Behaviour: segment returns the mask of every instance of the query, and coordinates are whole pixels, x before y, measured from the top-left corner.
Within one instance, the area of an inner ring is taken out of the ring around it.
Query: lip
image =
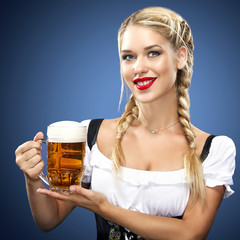
[[[133,80],[133,82],[134,82],[137,89],[141,90],[145,90],[151,87],[157,78],[151,77],[144,77],[142,78],[138,78]],[[138,85],[137,82],[143,82],[146,81],[152,81],[147,84],[143,85]]]

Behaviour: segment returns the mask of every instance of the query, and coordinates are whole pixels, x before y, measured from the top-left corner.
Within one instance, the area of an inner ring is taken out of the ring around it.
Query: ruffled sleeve
[[[233,176],[235,168],[235,162],[236,150],[234,142],[229,137],[225,136],[218,136],[213,139],[210,149],[209,153],[203,164],[203,170],[205,181],[206,186],[211,187],[219,186],[224,185],[225,187],[225,191],[224,198],[227,198],[234,193],[234,192],[229,185],[233,185]]]
[[[82,182],[87,183],[91,183],[92,170],[91,161],[90,162],[91,156],[89,147],[86,140],[85,152],[84,165],[84,172],[82,178]],[[87,127],[87,130],[89,125],[89,124],[91,120],[85,120],[81,122],[81,125],[83,125]]]

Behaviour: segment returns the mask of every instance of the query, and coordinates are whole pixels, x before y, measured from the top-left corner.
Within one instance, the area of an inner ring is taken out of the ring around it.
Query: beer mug
[[[47,139],[43,139],[40,141],[44,144],[47,144],[47,172],[45,175],[42,171],[39,177],[48,185],[50,186],[50,190],[58,192],[69,192],[69,187],[72,185],[79,185],[82,177],[85,153],[86,133],[87,132],[86,127],[77,122],[71,121],[62,121],[56,122],[48,126],[47,131]]]

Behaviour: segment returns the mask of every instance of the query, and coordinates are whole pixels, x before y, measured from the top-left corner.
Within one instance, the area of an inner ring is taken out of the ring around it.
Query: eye
[[[122,55],[122,60],[130,61],[134,59],[134,56],[132,55],[124,55],[123,57]]]
[[[152,51],[148,53],[149,57],[155,57],[160,55],[160,52],[156,51]]]

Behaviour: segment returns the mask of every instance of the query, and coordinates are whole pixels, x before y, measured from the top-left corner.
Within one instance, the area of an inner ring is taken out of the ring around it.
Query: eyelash
[[[155,55],[150,57],[155,57],[160,55],[160,52],[156,51],[152,51],[147,54],[149,55],[153,53],[155,53],[153,54]]]
[[[135,58],[133,57],[135,56],[131,55],[127,54],[129,55],[124,55],[122,56],[122,60],[129,61],[133,60]],[[152,57],[156,57],[160,55],[160,52],[156,51],[150,51],[148,54],[148,56],[152,58]]]
[[[131,60],[134,58],[132,55],[124,55],[122,58],[122,60],[130,61]],[[132,59],[127,59],[130,57]]]

